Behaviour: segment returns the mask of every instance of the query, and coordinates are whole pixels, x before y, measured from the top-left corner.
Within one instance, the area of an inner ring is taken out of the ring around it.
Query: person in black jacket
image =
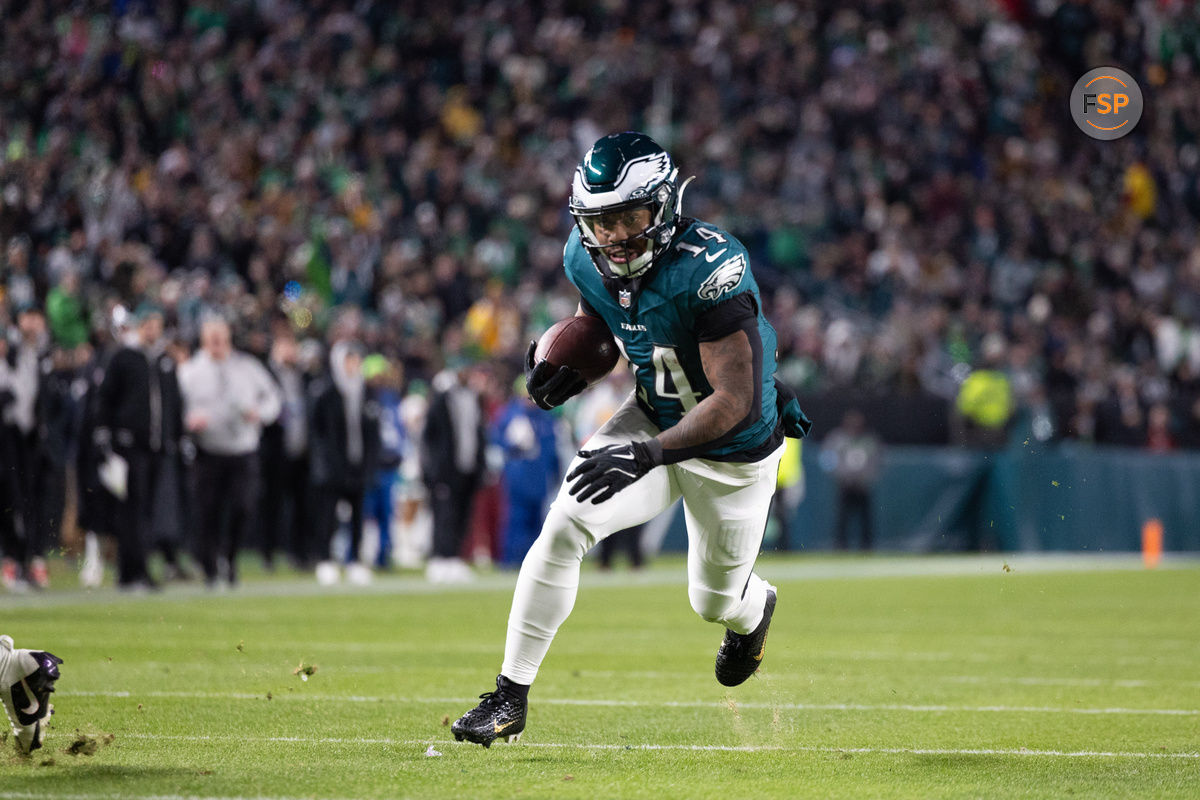
[[[426,570],[426,578],[432,582],[462,582],[472,580],[472,574],[461,558],[461,551],[471,517],[472,502],[484,474],[487,440],[486,420],[481,402],[482,391],[486,384],[486,374],[477,367],[469,366],[458,372],[448,370],[435,377],[433,396],[422,435],[421,459],[422,477],[428,490],[433,518],[433,551]]]
[[[29,540],[29,556],[34,567],[30,572],[35,584],[47,585],[48,579],[45,569],[45,556],[50,549],[59,543],[66,501],[67,471],[69,457],[75,446],[78,403],[75,393],[75,383],[78,373],[75,352],[56,346],[44,366],[37,399],[37,414],[40,448],[36,477],[38,489],[37,508],[37,524]]]
[[[146,553],[153,543],[155,502],[165,458],[177,458],[183,430],[182,402],[174,361],[162,348],[163,316],[157,308],[145,306],[138,310],[136,346],[125,346],[114,354],[99,389],[97,400],[97,426],[93,439],[102,451],[109,448],[124,459],[128,465],[126,494],[117,504],[113,526],[118,545],[118,584],[123,589],[157,588],[157,584],[147,572]]]
[[[9,342],[0,328],[0,466],[0,508],[18,510],[21,494],[20,483],[16,469],[18,440],[15,428],[9,421],[11,408],[15,400],[10,366],[8,362]],[[0,513],[0,585],[9,590],[17,589],[20,578],[17,558],[24,556],[24,530],[19,513]]]
[[[76,526],[83,532],[84,552],[80,572],[80,584],[86,588],[98,588],[104,579],[104,561],[100,537],[112,537],[115,531],[114,524],[117,500],[103,485],[99,477],[99,470],[107,455],[97,444],[97,428],[102,427],[100,421],[100,391],[109,363],[122,346],[120,342],[128,334],[129,316],[124,307],[117,305],[112,313],[111,337],[101,340],[80,369],[86,390],[80,402],[80,416],[74,468],[77,480]]]
[[[307,404],[309,379],[299,363],[299,346],[293,334],[287,331],[277,334],[272,343],[266,366],[279,388],[282,399],[281,411],[277,420],[263,428],[259,450],[262,475],[261,520],[261,547],[264,564],[270,569],[279,550],[284,548],[298,568],[311,568],[312,553],[307,552],[312,536],[307,533],[312,526],[307,495],[308,473],[309,425]]]
[[[48,582],[45,560],[36,551],[39,537],[41,488],[38,480],[42,457],[42,443],[38,417],[38,397],[41,386],[47,338],[45,318],[40,309],[30,306],[18,311],[16,338],[7,349],[0,390],[4,392],[3,417],[0,421],[0,435],[5,441],[3,459],[0,464],[6,494],[12,496],[10,518],[3,526],[3,559],[0,563],[0,579],[7,588],[22,589],[31,581],[35,587],[44,588]]]
[[[337,506],[344,499],[351,507],[351,534],[347,576],[353,583],[370,581],[370,569],[358,561],[363,525],[363,503],[368,482],[374,478],[379,450],[379,411],[376,403],[367,398],[362,371],[363,354],[358,344],[342,341],[331,347],[329,380],[316,384],[310,429],[310,477],[314,490],[313,494],[316,549],[320,562],[317,567],[317,578],[323,583],[334,583],[339,577],[337,565],[331,561],[331,541],[338,524]]]

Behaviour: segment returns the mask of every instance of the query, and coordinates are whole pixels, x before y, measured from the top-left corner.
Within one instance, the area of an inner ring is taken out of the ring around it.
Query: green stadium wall
[[[1164,526],[1163,546],[1166,551],[1200,551],[1200,453],[1153,454],[1121,448],[1087,447],[1065,444],[1046,448],[1019,446],[1004,451],[986,452],[947,447],[893,446],[884,451],[883,469],[872,498],[875,550],[898,552],[1021,551],[1140,551],[1142,528],[1147,519],[1158,518]],[[820,465],[820,442],[812,442],[804,450],[806,495],[789,523],[791,550],[819,551],[832,549],[838,502],[833,476]],[[669,551],[687,548],[681,513],[677,513],[662,546]],[[849,538],[851,550],[858,544],[857,531],[852,525]]]

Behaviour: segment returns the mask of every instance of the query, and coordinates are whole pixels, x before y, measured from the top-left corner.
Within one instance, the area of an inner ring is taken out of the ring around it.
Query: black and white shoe
[[[715,675],[718,682],[725,686],[736,686],[741,684],[757,671],[765,654],[765,644],[777,597],[774,589],[768,589],[762,619],[758,626],[748,634],[739,634],[727,629],[717,655],[715,665]]]
[[[516,742],[525,728],[527,705],[526,696],[527,686],[523,692],[501,674],[496,679],[496,690],[480,695],[481,702],[453,723],[451,730],[457,741],[467,740],[488,747],[499,737],[507,742]]]
[[[63,661],[48,652],[14,649],[12,637],[0,635],[0,700],[5,708],[19,751],[26,754],[42,747],[46,724],[54,711],[48,697],[55,691],[55,683],[60,676],[58,665]]]

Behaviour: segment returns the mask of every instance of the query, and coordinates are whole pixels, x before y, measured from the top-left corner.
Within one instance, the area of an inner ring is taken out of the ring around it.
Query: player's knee
[[[689,598],[694,611],[707,622],[718,623],[723,622],[735,605],[734,599],[727,595],[707,589],[702,589],[691,587],[689,591]]]
[[[551,557],[560,560],[574,559],[581,560],[594,543],[593,538],[580,523],[555,505],[551,507],[543,524],[539,538],[540,542]]]

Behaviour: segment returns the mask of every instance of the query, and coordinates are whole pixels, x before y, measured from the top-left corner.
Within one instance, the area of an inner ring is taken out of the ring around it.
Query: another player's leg
[[[50,653],[14,648],[12,637],[0,634],[0,699],[5,709],[19,750],[25,755],[42,746],[46,724],[54,711],[48,697],[55,690],[54,683],[60,676],[58,665],[63,661]]]
[[[777,590],[753,571],[769,512],[780,450],[765,460],[751,464],[714,464],[707,462],[680,465],[689,475],[679,481],[683,488],[685,516],[689,538],[689,598],[695,611],[705,620],[722,624],[726,629],[714,666],[718,682],[733,687],[745,681],[758,669],[765,654],[765,644],[776,601]]]
[[[510,736],[524,728],[525,697],[557,631],[572,610],[578,587],[581,562],[588,550],[607,535],[642,522],[669,506],[679,495],[669,470],[660,467],[606,502],[596,505],[576,501],[565,482],[549,511],[539,535],[525,557],[518,578],[509,619],[504,660],[496,691],[481,695],[482,702],[451,726],[456,737],[489,746],[495,738]],[[655,431],[635,403],[626,403],[587,444],[594,447],[649,436]],[[518,695],[520,700],[520,722],[507,729],[507,714],[515,720]]]

